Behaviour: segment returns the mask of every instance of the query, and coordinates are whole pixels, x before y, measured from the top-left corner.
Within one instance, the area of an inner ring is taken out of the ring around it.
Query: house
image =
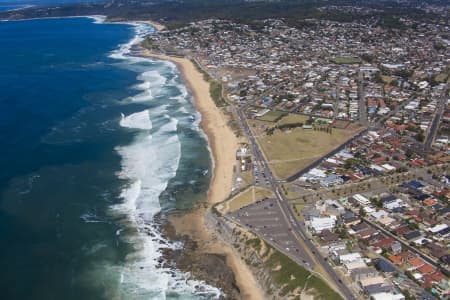
[[[325,209],[327,214],[330,215],[339,216],[345,213],[345,209],[338,201],[328,199],[330,200],[325,200],[324,204],[325,204],[326,209]]]
[[[396,208],[404,206],[403,200],[399,199],[394,197],[394,199],[389,198],[389,200],[381,200],[383,204],[383,208],[390,210],[394,210]]]
[[[375,276],[373,277],[362,279],[359,281],[360,286],[363,288],[370,286],[377,285],[381,285],[385,283],[385,281],[384,277],[380,276]]]
[[[381,293],[394,293],[392,292],[396,290],[395,289],[393,285],[388,283],[383,283],[385,284],[378,284],[367,286],[364,289],[365,293],[369,295],[370,298],[370,295]]]
[[[349,253],[341,255],[338,255],[338,259],[341,264],[343,264],[347,262],[358,261],[356,260],[361,260],[362,258],[361,254],[357,252],[353,253]]]
[[[371,267],[362,267],[364,268],[359,268],[351,270],[351,276],[352,280],[356,282],[366,278],[373,277],[378,275],[378,271],[375,268]]]
[[[402,246],[400,242],[396,241],[394,241],[391,245],[391,250],[393,254],[397,254],[401,252],[402,250]]]
[[[335,185],[342,184],[344,181],[341,177],[335,174],[331,174],[329,175],[321,180],[320,179],[320,184],[325,187],[330,187]]]
[[[409,241],[417,239],[421,237],[422,235],[420,231],[416,230],[417,231],[413,231],[406,234],[404,234],[404,238]]]
[[[328,250],[330,253],[340,251],[338,250],[343,250],[347,248],[347,246],[346,242],[342,241],[340,242],[336,242],[328,245]]]
[[[427,282],[427,281],[433,284],[437,284],[438,283],[444,279],[444,275],[441,272],[437,271],[436,272],[429,274],[424,275],[424,281]]]
[[[353,232],[357,233],[359,232],[367,229],[371,227],[366,223],[364,222],[359,222],[358,224],[354,225],[351,226],[352,231],[355,231]]]
[[[430,254],[435,257],[439,259],[444,256],[447,255],[447,248],[441,246],[434,243],[429,243],[425,246],[429,249],[430,249]]]
[[[412,190],[420,191],[421,190],[425,187],[423,184],[416,180],[412,180],[404,184],[406,187]]]
[[[351,217],[344,218],[342,221],[343,224],[347,227],[354,225],[360,224],[361,220],[360,218],[355,216],[351,216]]]
[[[386,260],[382,258],[375,260],[375,265],[377,269],[381,272],[386,273],[392,273],[396,272],[396,269],[391,263]]]
[[[410,259],[407,264],[408,265],[407,269],[408,271],[412,271],[417,269],[425,265],[425,263],[421,258],[417,257]]]
[[[340,240],[339,235],[331,232],[332,231],[327,230],[323,230],[320,234],[320,238],[323,243],[328,244],[336,242]]]
[[[312,232],[317,234],[322,232],[324,230],[332,230],[335,226],[336,222],[336,218],[335,216],[332,216],[328,217],[313,217],[310,222],[310,227],[312,231]]]
[[[439,232],[446,232],[444,231],[450,227],[446,224],[439,224],[437,225],[436,225],[428,229],[428,231],[434,234],[439,234]]]
[[[365,240],[370,238],[379,233],[376,229],[372,228],[367,228],[367,229],[359,231],[358,234],[360,238]]]
[[[379,211],[375,211],[369,214],[376,220],[378,220],[385,217],[388,217],[388,213],[386,211],[382,210],[377,210]]]
[[[423,275],[430,274],[434,272],[434,267],[431,265],[427,263],[425,263],[425,264],[418,268],[417,267],[417,271]]]
[[[241,160],[245,159],[252,156],[249,150],[246,146],[241,146],[236,152],[236,160]]]
[[[367,266],[363,259],[359,259],[359,260],[350,261],[346,262],[343,264],[346,269],[349,273],[356,269],[367,268]]]
[[[390,248],[395,240],[391,237],[386,237],[373,244],[373,246],[381,248],[386,250]]]
[[[359,194],[356,194],[351,197],[361,206],[366,206],[370,204],[370,200],[363,196]]]
[[[371,294],[369,299],[372,300],[405,300],[405,296],[403,294],[399,293],[396,294],[392,293],[383,293],[385,292],[381,293]]]
[[[390,261],[396,265],[401,265],[403,262],[403,260],[401,256],[395,255],[390,255],[389,258]]]

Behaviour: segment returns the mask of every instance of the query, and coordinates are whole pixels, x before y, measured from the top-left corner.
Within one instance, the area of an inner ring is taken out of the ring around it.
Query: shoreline
[[[185,58],[157,54],[145,49],[142,53],[144,57],[151,57],[172,62],[177,66],[181,73],[184,81],[192,93],[194,100],[194,104],[201,115],[201,119],[200,126],[208,138],[208,143],[212,157],[213,163],[213,173],[210,185],[208,191],[208,204],[214,204],[220,202],[227,198],[231,191],[233,172],[233,167],[235,163],[235,152],[238,147],[238,139],[229,127],[227,118],[215,104],[210,95],[209,88],[210,84],[203,79],[203,75],[199,72],[191,61]]]
[[[150,21],[152,20],[148,21],[148,20],[146,21],[136,21],[134,22],[139,22],[148,24],[155,28],[157,31],[161,31],[166,30],[166,26],[160,23],[155,21]]]
[[[238,139],[229,127],[227,118],[215,104],[210,95],[209,89],[210,85],[189,59],[158,54],[145,49],[141,54],[146,57],[169,61],[175,64],[181,73],[184,81],[194,96],[194,104],[202,117],[200,125],[207,137],[213,164],[213,172],[207,195],[207,207],[200,207],[181,216],[169,218],[178,234],[190,236],[199,242],[202,252],[209,253],[222,254],[226,256],[227,264],[233,271],[238,286],[241,292],[242,299],[251,300],[257,300],[264,299],[264,293],[250,270],[233,247],[217,239],[216,233],[211,231],[206,224],[208,209],[214,204],[224,200],[230,195],[233,177],[233,167],[235,163],[235,152],[238,147]]]
[[[44,17],[29,18],[17,19],[0,19],[0,22],[9,22],[30,21],[37,20],[60,19],[67,19],[84,18],[93,19],[95,24],[137,24],[141,23],[149,25],[155,28],[156,31],[162,31],[167,29],[166,26],[158,22],[150,20],[144,20],[146,21],[138,20],[131,21],[123,20],[108,20],[108,17],[105,15],[73,15],[71,16],[66,16]]]

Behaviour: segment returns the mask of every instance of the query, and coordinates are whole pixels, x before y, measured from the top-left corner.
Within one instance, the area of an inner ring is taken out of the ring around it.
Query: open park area
[[[273,130],[274,131],[268,134],[268,129],[278,126],[303,122],[304,124],[309,118],[305,116],[290,114],[275,123],[263,122],[254,120],[250,121],[251,127],[272,169],[277,177],[282,179],[288,177],[316,160],[351,138],[361,130],[361,126],[351,125],[345,129],[331,128],[327,130],[323,125],[319,126],[315,125],[308,129],[301,127],[286,128]]]

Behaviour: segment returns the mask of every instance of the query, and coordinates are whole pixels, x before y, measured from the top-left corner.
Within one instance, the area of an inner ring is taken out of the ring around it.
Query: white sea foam
[[[159,114],[168,108],[166,104],[151,110],[150,114],[157,116],[166,121],[152,135],[144,131],[137,135],[134,142],[127,146],[118,147],[117,151],[122,156],[122,169],[118,177],[128,180],[130,184],[124,188],[121,194],[123,202],[113,207],[114,212],[126,216],[128,225],[136,229],[136,234],[120,236],[135,247],[135,251],[127,257],[127,263],[120,271],[120,280],[122,288],[127,294],[131,293],[133,297],[140,296],[145,296],[151,299],[165,299],[167,290],[187,297],[207,295],[211,298],[219,297],[220,291],[199,281],[191,279],[189,274],[161,267],[159,261],[162,257],[161,249],[166,247],[179,248],[180,244],[172,244],[163,238],[154,224],[154,216],[160,211],[159,196],[166,188],[169,180],[174,177],[179,163],[181,153],[180,142],[176,133],[178,120],[168,115]],[[142,130],[142,116],[145,112],[147,118],[149,110],[128,116],[136,116],[135,121],[122,125]]]
[[[105,222],[105,221],[101,219],[93,212],[87,212],[80,216],[80,218],[86,223],[101,223]]]
[[[153,99],[153,95],[151,90],[149,89],[148,89],[144,91],[143,92],[128,98],[133,102],[147,102]]]
[[[101,24],[105,23],[106,19],[106,16],[102,15],[93,15],[89,16],[86,17],[93,19],[95,24]]]
[[[120,122],[120,126],[130,128],[137,129],[148,130],[152,129],[152,124],[149,115],[149,110],[145,110],[140,112],[134,113],[128,116],[126,116],[122,114],[122,117]]]
[[[154,218],[161,210],[159,199],[160,195],[166,188],[170,179],[174,177],[178,168],[181,155],[181,144],[177,133],[178,119],[174,117],[176,112],[169,113],[170,103],[160,104],[153,99],[161,94],[168,85],[175,85],[180,92],[180,97],[174,100],[180,104],[185,103],[188,92],[184,86],[176,82],[168,82],[159,69],[141,72],[137,79],[143,82],[131,87],[142,92],[128,99],[133,102],[146,103],[153,106],[145,110],[122,117],[120,123],[122,127],[132,128],[140,130],[131,144],[115,148],[121,157],[121,170],[117,175],[130,183],[122,189],[121,195],[122,203],[112,206],[112,212],[118,215],[123,222],[120,232],[116,232],[117,237],[127,242],[134,247],[134,251],[127,256],[125,266],[108,266],[113,269],[112,273],[117,274],[118,289],[117,293],[128,299],[166,299],[167,294],[178,294],[179,299],[217,299],[221,294],[220,290],[197,280],[193,280],[189,274],[161,266],[163,248],[181,249],[182,245],[165,240],[161,235]],[[122,60],[130,64],[130,68],[141,68],[138,64],[145,61],[147,64],[151,59],[129,57],[132,47],[143,40],[144,36],[153,30],[148,26],[141,24],[133,24],[137,35],[131,41],[120,46],[118,50],[111,53],[110,57]],[[167,63],[159,63],[162,68],[171,73],[176,70],[175,64]]]
[[[138,90],[145,90],[150,89],[151,85],[150,82],[144,82],[140,84],[138,84],[133,86],[132,88]]]
[[[166,82],[167,81],[165,77],[162,76],[159,72],[155,70],[150,70],[152,71],[147,71],[138,76],[137,80],[141,80],[149,83],[149,87],[160,87],[160,88],[164,86]]]
[[[132,47],[139,44],[144,40],[145,36],[154,31],[154,28],[147,24],[139,22],[133,22],[129,23],[123,23],[128,24],[133,26],[135,31],[135,35],[130,41],[119,46],[119,48],[111,53],[109,57],[116,59],[127,59],[133,62],[146,61],[149,59],[135,57],[126,56],[131,52]]]

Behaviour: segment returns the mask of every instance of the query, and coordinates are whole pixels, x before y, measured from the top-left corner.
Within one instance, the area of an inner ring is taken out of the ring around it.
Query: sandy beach
[[[202,116],[201,127],[207,136],[214,163],[213,174],[208,193],[208,206],[224,200],[230,193],[232,185],[233,169],[235,162],[235,152],[238,146],[238,139],[227,124],[227,118],[211,99],[209,91],[209,83],[203,79],[203,75],[189,59],[169,56],[153,53],[148,50],[144,50],[143,55],[175,63],[181,72],[187,85],[192,92],[195,100],[195,106]],[[181,217],[172,218],[171,221],[178,233],[187,234],[199,241],[206,252],[224,254],[227,258],[227,263],[232,269],[235,274],[237,284],[241,292],[243,299],[256,300],[264,299],[264,294],[247,265],[241,260],[240,256],[231,246],[220,241],[215,238],[215,233],[210,231],[205,224],[205,219],[208,208],[200,208]]]
[[[141,22],[146,23],[152,26],[158,30],[159,31],[165,30],[166,28],[166,26],[157,22],[153,21],[143,21]]]

